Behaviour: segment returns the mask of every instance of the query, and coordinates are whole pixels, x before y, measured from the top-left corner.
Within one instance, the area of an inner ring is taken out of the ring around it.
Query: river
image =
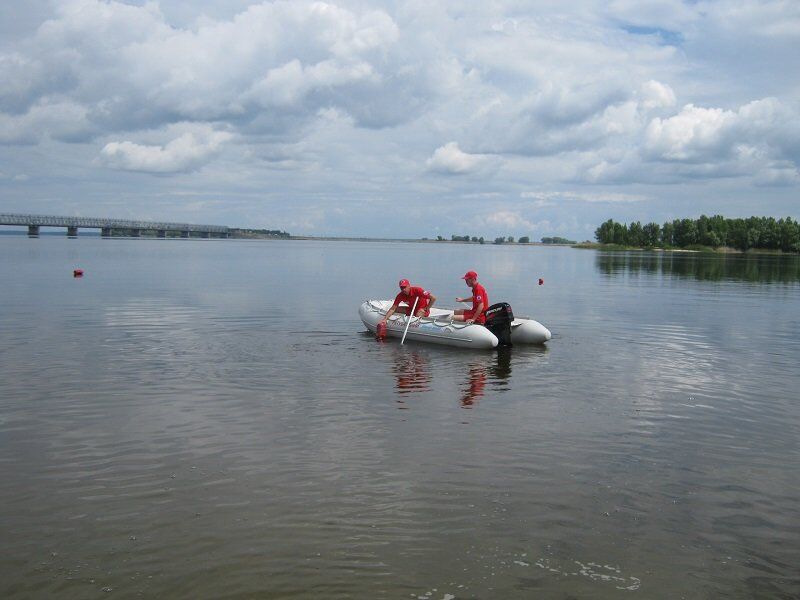
[[[605,252],[532,246],[299,241],[34,239],[0,235],[0,593],[3,598],[421,598],[435,600],[514,598],[797,598],[800,594],[800,260],[796,257]],[[482,352],[373,340],[358,319],[357,306],[366,299],[392,297],[401,276],[434,292],[445,307],[467,292],[460,275],[476,269],[492,301],[509,301],[517,314],[535,317],[554,333],[546,346]]]

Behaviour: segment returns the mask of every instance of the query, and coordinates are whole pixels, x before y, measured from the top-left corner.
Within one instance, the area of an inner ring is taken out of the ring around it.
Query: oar
[[[401,341],[401,345],[403,345],[412,317],[413,318],[419,297],[415,297],[414,305],[409,316],[409,318],[403,335]]]

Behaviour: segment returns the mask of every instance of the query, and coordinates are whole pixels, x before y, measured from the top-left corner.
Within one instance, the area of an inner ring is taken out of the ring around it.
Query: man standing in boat
[[[381,322],[385,324],[390,317],[396,312],[400,314],[410,314],[416,302],[416,307],[414,312],[414,316],[421,317],[429,316],[431,308],[436,300],[435,296],[421,287],[411,285],[408,279],[400,279],[399,286],[401,290],[397,295],[392,305]],[[408,306],[403,308],[398,305],[404,301]]]
[[[485,324],[485,311],[489,306],[488,296],[483,286],[477,280],[479,275],[474,271],[468,271],[463,277],[467,286],[472,289],[472,296],[467,298],[456,298],[456,302],[472,302],[473,306],[472,309],[458,309],[454,311],[453,321],[465,321],[469,324],[476,323],[481,324]]]

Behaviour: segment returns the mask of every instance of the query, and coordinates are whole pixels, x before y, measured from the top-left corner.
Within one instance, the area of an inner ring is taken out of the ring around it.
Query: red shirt
[[[485,313],[489,306],[489,301],[488,296],[484,287],[480,283],[475,283],[472,289],[473,305],[473,311],[477,313],[478,305],[482,303],[483,305],[481,316]]]
[[[430,292],[423,289],[424,288],[411,286],[408,294],[402,291],[397,295],[392,306],[397,307],[400,302],[408,303],[409,313],[414,306],[415,297],[418,299],[415,311],[428,306],[430,296]]]

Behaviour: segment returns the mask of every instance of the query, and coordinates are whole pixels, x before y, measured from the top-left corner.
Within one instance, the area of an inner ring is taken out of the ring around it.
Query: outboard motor
[[[508,303],[502,302],[490,306],[485,312],[485,326],[498,338],[499,346],[512,346],[511,337],[511,324],[514,319],[512,308]]]

